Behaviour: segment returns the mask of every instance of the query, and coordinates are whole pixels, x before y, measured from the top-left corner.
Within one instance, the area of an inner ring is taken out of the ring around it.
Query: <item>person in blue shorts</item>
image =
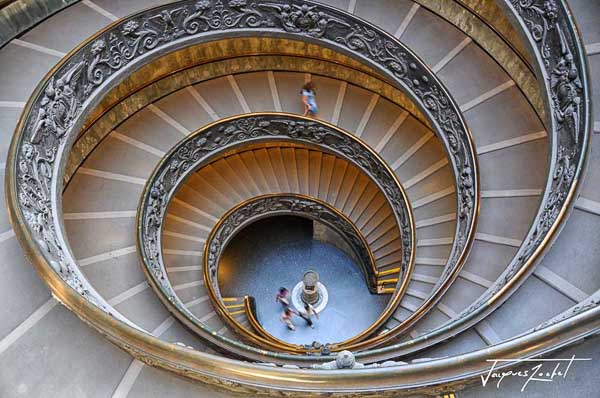
[[[315,97],[316,95],[313,83],[310,81],[305,83],[302,89],[301,93],[302,97],[302,101],[305,107],[304,116],[315,116],[318,110],[316,101]]]

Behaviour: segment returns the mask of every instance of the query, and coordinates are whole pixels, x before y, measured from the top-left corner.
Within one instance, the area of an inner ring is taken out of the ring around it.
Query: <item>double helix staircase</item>
[[[272,381],[290,371],[305,372],[304,384],[321,376],[303,368],[335,358],[312,356],[300,360],[275,353],[262,361],[291,366],[292,370],[255,364],[257,358],[244,354],[248,340],[221,315],[203,280],[204,247],[213,228],[228,210],[259,195],[290,193],[310,196],[329,204],[350,219],[366,239],[379,273],[380,294],[391,295],[403,282],[396,277],[403,257],[402,234],[382,190],[351,161],[334,154],[292,144],[272,143],[228,152],[194,172],[176,191],[165,214],[161,248],[170,285],[187,310],[222,340],[211,341],[187,327],[159,296],[145,273],[136,243],[140,200],[161,161],[178,142],[210,124],[249,113],[303,114],[299,91],[303,83],[312,79],[316,88],[320,120],[353,135],[384,161],[405,190],[415,229],[414,261],[398,306],[378,329],[352,348],[358,361],[369,364],[392,360],[416,366],[429,359],[454,359],[520,339],[576,308],[595,308],[600,282],[596,236],[600,227],[597,140],[592,139],[586,174],[559,236],[544,243],[548,254],[487,313],[466,329],[459,321],[500,282],[510,280],[506,273],[527,243],[540,206],[545,206],[547,184],[563,176],[555,174],[552,129],[537,81],[541,81],[535,56],[524,50],[527,41],[518,37],[502,15],[492,21],[470,1],[442,1],[446,8],[429,1],[335,0],[321,2],[347,11],[394,35],[422,60],[439,79],[459,107],[475,145],[480,191],[478,217],[469,256],[437,301],[429,299],[445,281],[459,221],[456,180],[445,142],[421,111],[403,101],[398,89],[375,90],[391,83],[372,70],[358,78],[302,68],[315,60],[299,57],[297,63],[255,65],[260,55],[244,55],[237,66],[205,78],[190,77],[195,72],[173,71],[173,79],[184,83],[171,87],[156,80],[148,85],[161,94],[131,100],[109,123],[99,118],[85,127],[91,131],[107,130],[97,143],[71,152],[71,174],[67,176],[59,202],[68,245],[87,282],[116,311],[113,319],[177,347],[211,355],[230,364],[237,361],[259,373],[273,370]],[[115,346],[67,309],[56,285],[49,290],[29,263],[34,255],[19,246],[20,231],[2,203],[0,214],[0,255],[2,267],[0,341],[0,396],[224,396],[233,396],[228,391],[178,378],[145,362],[174,370],[155,359],[120,350],[123,336],[108,336]],[[11,38],[0,50],[0,154],[5,160],[21,114],[28,111],[26,102],[53,66],[79,43],[119,19],[164,2],[147,0],[83,0],[39,18],[39,23]],[[586,1],[569,1],[587,53],[589,80],[595,83],[600,72],[600,5]],[[575,396],[593,396],[593,385],[576,378],[534,388],[549,396],[576,391]],[[247,315],[243,291],[238,296],[221,298],[230,315],[249,331],[255,332]],[[546,352],[547,356],[598,354],[596,338],[566,351]],[[448,388],[418,390],[428,395],[465,388],[440,375],[438,384]],[[457,392],[457,396],[494,396],[479,383]],[[590,116],[596,131],[600,122],[600,106],[594,106]],[[587,375],[598,374],[598,367],[590,363],[577,368]],[[506,380],[505,388],[512,394],[521,388],[517,381]],[[598,104],[599,90],[593,84],[590,101]],[[9,164],[2,163],[2,171],[10,185]],[[402,384],[391,376],[385,390]],[[188,363],[174,371],[181,374],[194,367]],[[598,329],[590,322],[589,335]],[[508,56],[498,48],[510,48]],[[286,389],[274,384],[273,391]],[[508,14],[508,6],[497,9]]]

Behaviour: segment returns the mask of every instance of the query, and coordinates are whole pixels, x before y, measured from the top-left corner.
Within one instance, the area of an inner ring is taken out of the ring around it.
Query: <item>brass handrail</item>
[[[252,327],[258,334],[267,339],[271,339],[281,346],[290,344],[275,337],[266,330],[260,323],[257,318],[251,302],[252,298],[246,295],[244,298],[244,308],[247,318],[249,322]],[[306,350],[306,352],[316,352],[316,350]]]

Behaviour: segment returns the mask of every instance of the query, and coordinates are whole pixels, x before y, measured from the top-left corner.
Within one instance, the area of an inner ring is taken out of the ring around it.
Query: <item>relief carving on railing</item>
[[[477,180],[473,149],[469,135],[456,106],[427,67],[392,37],[348,14],[332,8],[308,2],[286,1],[202,0],[176,2],[145,11],[123,20],[80,48],[55,70],[36,99],[32,101],[20,140],[20,149],[17,153],[17,175],[18,205],[27,226],[52,267],[75,289],[92,301],[80,272],[66,253],[57,230],[60,220],[53,220],[53,200],[50,188],[58,170],[55,161],[57,154],[65,149],[66,137],[78,135],[72,128],[78,123],[83,109],[107,79],[146,54],[155,51],[165,51],[179,40],[208,32],[264,29],[272,34],[283,33],[310,37],[337,47],[341,46],[351,53],[367,58],[390,75],[421,104],[429,118],[437,125],[441,139],[449,147],[450,162],[457,177],[457,191],[461,220],[458,224],[452,258],[455,262],[466,250],[475,220]],[[446,271],[451,271],[455,264],[449,264]],[[406,233],[406,224],[401,229]]]
[[[576,46],[577,39],[576,34],[565,15],[565,6],[553,0],[510,0],[513,10],[522,20],[529,32],[533,45],[537,47],[542,62],[540,66],[545,73],[553,126],[556,131],[555,136],[556,154],[551,163],[549,173],[550,177],[546,196],[534,223],[518,253],[498,282],[477,302],[460,316],[466,317],[482,306],[505,286],[530,259],[534,252],[540,248],[547,239],[547,235],[555,225],[561,212],[565,210],[570,192],[574,189],[575,177],[582,173],[590,132],[585,130],[589,123],[589,104],[584,101],[584,75],[581,71],[584,67],[577,56],[582,50]]]

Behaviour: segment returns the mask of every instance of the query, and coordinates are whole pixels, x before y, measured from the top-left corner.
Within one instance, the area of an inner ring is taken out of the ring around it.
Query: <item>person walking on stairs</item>
[[[304,116],[309,116],[313,117],[317,115],[318,109],[315,97],[316,95],[313,84],[310,80],[304,84],[301,92],[302,100],[305,109]]]

